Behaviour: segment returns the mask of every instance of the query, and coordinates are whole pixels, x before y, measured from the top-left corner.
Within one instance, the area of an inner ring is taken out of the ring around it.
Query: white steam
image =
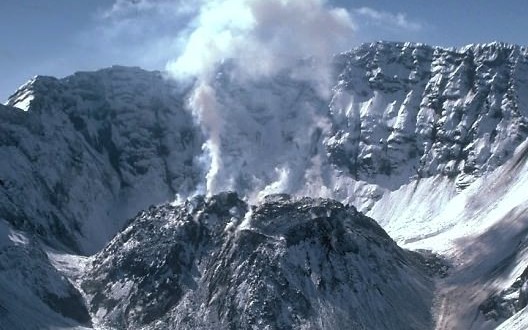
[[[334,53],[349,48],[354,26],[351,16],[345,9],[328,7],[325,0],[215,0],[203,4],[195,23],[196,27],[184,36],[186,42],[182,55],[168,64],[167,69],[176,76],[192,76],[205,77],[212,73],[219,62],[225,59],[236,59],[237,66],[243,73],[253,76],[271,75],[282,69],[290,67],[301,58],[311,57],[324,62]]]
[[[355,27],[352,18],[346,10],[329,6],[325,0],[215,0],[201,3],[196,19],[180,37],[183,45],[181,55],[167,64],[167,70],[177,79],[196,79],[196,84],[189,101],[189,107],[207,138],[203,148],[209,162],[206,169],[206,194],[212,194],[224,190],[236,190],[251,198],[259,198],[269,193],[292,193],[302,190],[314,173],[320,173],[324,162],[318,157],[314,160],[313,150],[318,150],[325,125],[320,121],[326,110],[330,88],[329,79],[330,60],[335,53],[350,48]],[[311,185],[322,186],[321,179]],[[311,169],[315,163],[318,169]]]
[[[223,125],[223,120],[221,116],[217,111],[218,107],[216,99],[216,91],[205,81],[199,81],[189,101],[189,106],[198,122],[207,134],[208,139],[203,147],[203,151],[209,155],[210,162],[208,172],[206,175],[206,191],[208,192],[212,190],[215,184],[216,178],[220,168],[222,167],[222,163],[220,147],[221,143],[221,132]]]

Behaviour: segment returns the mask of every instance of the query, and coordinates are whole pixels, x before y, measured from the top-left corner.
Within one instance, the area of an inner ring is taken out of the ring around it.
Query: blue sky
[[[5,100],[20,85],[36,74],[64,76],[80,70],[91,70],[116,64],[141,66],[147,69],[163,69],[167,61],[175,58],[183,46],[177,36],[192,20],[196,11],[191,8],[183,11],[175,10],[186,0],[177,0],[163,7],[166,0],[0,0],[0,101]],[[497,40],[524,45],[528,44],[528,21],[526,17],[528,2],[524,0],[463,0],[428,1],[424,0],[358,0],[354,1],[334,0],[329,2],[330,6],[343,7],[352,13],[356,31],[350,39],[350,48],[361,42],[379,40],[411,41],[444,46],[459,46],[471,43],[489,42]]]

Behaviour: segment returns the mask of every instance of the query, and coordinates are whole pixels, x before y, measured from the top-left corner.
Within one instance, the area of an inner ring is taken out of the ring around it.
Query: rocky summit
[[[355,208],[331,200],[305,198],[295,199],[287,195],[271,195],[260,205],[249,206],[234,193],[225,193],[207,198],[198,196],[180,206],[162,205],[141,213],[92,260],[80,285],[87,296],[92,314],[97,316],[102,327],[139,329],[247,329],[256,328],[289,329],[341,328],[356,329],[396,328],[419,329],[431,327],[432,282],[421,259],[399,248],[373,220],[357,212]]]

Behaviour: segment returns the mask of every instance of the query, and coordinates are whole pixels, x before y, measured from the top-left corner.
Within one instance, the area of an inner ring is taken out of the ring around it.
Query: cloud
[[[116,0],[112,6],[101,11],[100,14],[101,18],[108,19],[117,20],[146,15],[166,15],[170,16],[188,14],[193,14],[199,6],[196,6],[203,1],[197,0],[193,1],[189,0],[159,0],[155,1],[151,0]]]
[[[358,21],[362,21],[364,23],[361,25],[374,25],[388,29],[392,29],[416,32],[423,29],[423,24],[421,23],[409,20],[404,13],[396,13],[396,14],[384,11],[375,10],[375,9],[367,7],[361,7],[352,11],[353,15],[357,18]]]
[[[415,34],[423,29],[424,24],[410,19],[403,13],[393,13],[365,7],[348,10],[337,6],[335,0],[116,0],[112,5],[99,12],[97,19],[97,27],[84,38],[84,44],[93,43],[95,51],[105,58],[119,59],[112,62],[123,64],[133,64],[150,68],[167,69],[175,75],[197,76],[212,70],[219,61],[236,57],[238,67],[251,66],[253,75],[270,74],[290,65],[300,59],[310,57],[325,61],[334,53],[350,49],[360,41],[384,38],[407,40],[409,34]]]
[[[95,27],[84,32],[79,38],[79,47],[86,49],[87,53],[93,53],[93,58],[104,62],[99,65],[119,64],[124,65],[137,65],[149,69],[163,69],[166,63],[180,53],[184,45],[178,36],[186,29],[197,14],[200,1],[180,0],[116,0],[112,6],[99,10],[94,18]]]
[[[252,68],[245,71],[254,75],[268,75],[290,66],[300,59],[310,57],[320,60],[327,60],[333,53],[350,48],[355,26],[348,12],[344,9],[331,7],[323,0],[225,0],[204,2],[194,23],[195,28],[183,37],[186,41],[182,54],[168,64],[167,69],[176,76],[188,75],[197,76],[207,74],[219,62],[225,59],[235,59],[239,68]]]

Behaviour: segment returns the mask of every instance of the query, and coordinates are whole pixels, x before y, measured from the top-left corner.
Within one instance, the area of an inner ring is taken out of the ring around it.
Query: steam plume
[[[202,3],[196,19],[181,37],[184,46],[181,55],[168,63],[167,70],[178,79],[196,79],[195,89],[189,101],[189,107],[208,138],[203,150],[209,154],[210,163],[206,171],[206,187],[209,194],[228,189],[242,191],[257,197],[259,191],[270,192],[292,192],[306,176],[305,171],[313,162],[305,156],[317,146],[323,125],[319,122],[329,94],[329,61],[334,53],[351,47],[354,25],[351,17],[346,10],[329,6],[325,0],[217,0]],[[219,65],[229,63],[229,70],[220,70]],[[267,81],[270,85],[264,86],[262,81]]]
[[[237,68],[252,76],[270,75],[286,67],[290,67],[301,58],[313,57],[319,60],[327,60],[332,53],[349,48],[354,26],[350,15],[345,9],[328,7],[325,0],[219,0],[203,3],[195,23],[196,27],[182,37],[186,39],[183,54],[168,64],[167,69],[177,76],[193,76],[202,77],[210,75],[218,63],[225,59],[236,59]]]

